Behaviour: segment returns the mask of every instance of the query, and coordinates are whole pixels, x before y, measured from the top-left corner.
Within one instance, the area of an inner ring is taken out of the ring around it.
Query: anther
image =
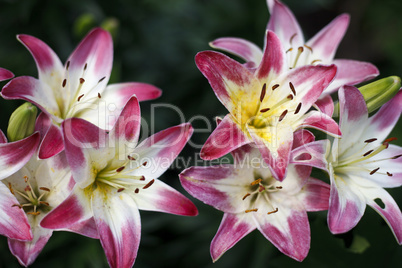
[[[146,161],[141,165],[146,166],[147,165],[147,161]]]
[[[263,108],[265,109],[261,109],[260,112],[263,113],[264,113],[270,110],[270,108]]]
[[[106,77],[105,76],[101,78],[98,82],[99,83],[103,81]]]
[[[139,189],[137,187],[134,191],[134,193],[139,193]]]
[[[122,166],[117,169],[116,168],[116,172],[121,172],[125,167],[126,166]]]
[[[312,64],[322,61],[318,59],[317,59],[315,60],[314,60],[309,64],[314,65]]]
[[[272,86],[272,89],[273,91],[281,85],[278,84],[276,84]]]
[[[24,178],[24,182],[27,183],[28,181],[28,176],[25,175],[23,178]]]
[[[256,185],[262,182],[262,181],[261,177],[260,179],[258,179],[254,181],[249,185],[253,186]]]
[[[294,113],[295,114],[299,113],[300,109],[301,109],[302,103],[300,102],[297,107]]]
[[[289,86],[293,94],[296,96],[296,91],[294,86],[291,81],[290,83],[289,81]]]
[[[289,110],[285,110],[284,113],[283,111],[279,118],[279,122],[281,122],[284,118],[286,115],[288,111]]]
[[[121,192],[125,190],[125,188],[120,188],[116,191],[119,192]]]
[[[87,63],[85,63],[83,70],[85,71],[87,68]]]
[[[44,201],[40,201],[39,203],[44,205],[49,206],[49,203]]]
[[[258,210],[256,207],[255,209],[251,209],[245,210],[245,213],[253,212],[257,212]]]
[[[153,178],[151,181],[146,184],[143,188],[143,189],[147,189],[148,188],[153,184],[155,180]]]
[[[391,177],[393,176],[393,174],[388,172],[386,172],[387,175]]]
[[[8,183],[9,188],[10,192],[14,195],[14,193],[11,183]]]
[[[278,208],[276,208],[276,209],[267,213],[268,215],[278,212]]]
[[[370,172],[370,175],[372,175],[377,172],[380,168],[379,167],[375,169]]]
[[[371,138],[373,139],[368,139],[363,142],[368,143],[369,143],[373,142],[377,140],[377,138]]]
[[[293,49],[294,48],[290,48],[285,52],[287,53],[292,51]]]
[[[79,96],[77,100],[79,102],[84,95],[85,94],[83,94]]]
[[[290,45],[292,45],[292,44],[293,39],[297,36],[297,33],[294,33],[291,37],[289,41]]]
[[[311,47],[305,44],[304,43],[304,47],[305,47],[311,51],[312,54],[313,52],[313,51]]]
[[[86,81],[85,80],[84,78],[79,78],[80,84],[82,84]]]
[[[261,91],[260,98],[260,102],[262,102],[265,96],[266,92],[266,83],[264,83],[264,84]]]
[[[29,212],[26,214],[28,214],[36,216],[40,214],[40,212]]]
[[[98,91],[98,97],[100,100],[101,96],[101,95]]]
[[[50,189],[46,187],[41,187],[38,189],[45,191],[50,192]]]
[[[392,159],[396,159],[402,156],[402,154],[401,154],[399,155],[397,155],[390,158]]]
[[[10,207],[19,207],[20,209],[24,208],[19,204],[14,204]]]
[[[68,70],[70,65],[70,61],[67,61],[66,66],[66,70]]]
[[[388,143],[392,141],[397,140],[397,138],[396,137],[392,137],[387,139],[382,143],[385,144],[383,143]]]
[[[363,153],[363,157],[364,157],[372,153],[374,150],[371,150],[367,151],[364,155]]]
[[[141,176],[140,180],[143,181],[145,180],[145,177],[143,176]]]
[[[250,197],[250,193],[247,193],[247,194],[243,196],[242,200],[245,200],[249,195]]]
[[[133,161],[134,159],[135,161],[135,158],[129,155],[127,157],[128,159]]]
[[[65,78],[62,83],[62,87],[65,87],[66,85],[67,80]]]
[[[293,100],[293,98],[294,98],[292,94],[290,94],[286,97],[288,98],[286,99]]]
[[[280,186],[277,186],[276,189],[282,189],[284,187]]]

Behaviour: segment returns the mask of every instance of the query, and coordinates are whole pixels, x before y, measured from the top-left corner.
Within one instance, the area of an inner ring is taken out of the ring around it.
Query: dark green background
[[[27,51],[15,38],[16,34],[23,33],[38,37],[50,45],[64,62],[74,48],[90,29],[107,21],[118,25],[114,35],[114,67],[111,82],[139,81],[154,84],[163,90],[163,96],[152,103],[167,103],[175,105],[181,109],[187,121],[197,115],[206,116],[213,125],[213,117],[227,113],[215,96],[207,81],[197,69],[193,61],[196,52],[209,49],[208,42],[218,37],[229,36],[242,37],[262,46],[265,27],[269,17],[265,0],[117,0],[113,1],[65,0],[0,0],[0,66],[13,71],[16,76],[25,75],[37,76],[35,63]],[[190,197],[199,209],[199,216],[194,218],[142,211],[142,238],[135,267],[325,267],[402,267],[402,249],[395,241],[390,230],[381,217],[368,208],[362,220],[352,232],[340,237],[331,236],[326,225],[326,212],[310,213],[312,238],[310,253],[301,264],[282,254],[257,231],[250,234],[225,254],[217,263],[213,264],[209,255],[209,245],[219,225],[222,213]],[[338,0],[285,0],[300,22],[307,38],[311,36],[340,14],[346,12],[352,15],[350,27],[337,53],[337,58],[347,58],[372,62],[379,67],[382,77],[393,75],[402,76],[402,33],[401,2],[396,0]],[[64,232],[55,232],[49,242],[32,267],[107,267],[107,263],[99,241]],[[156,110],[155,125],[156,131],[181,123],[179,116],[170,110]],[[0,237],[0,267],[20,267],[9,251],[6,238]],[[10,114],[21,102],[0,99],[1,116],[0,127],[5,132]],[[362,254],[352,253],[347,247],[355,235],[365,237],[371,246]],[[169,170],[162,176],[163,180],[188,196],[180,186],[177,175],[184,167]],[[182,154],[194,166],[199,150],[187,146]],[[191,141],[201,145],[210,133],[194,133]],[[143,117],[150,122],[150,102],[141,103]],[[402,190],[398,188],[390,191],[398,203],[402,205]],[[196,119],[192,124],[197,128],[206,128],[205,122]],[[400,137],[400,124],[394,131],[393,136]]]

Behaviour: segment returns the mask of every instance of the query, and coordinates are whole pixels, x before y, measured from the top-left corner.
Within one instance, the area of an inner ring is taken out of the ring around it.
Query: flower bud
[[[37,108],[30,103],[26,102],[17,108],[12,114],[9,120],[9,126],[8,124],[7,135],[10,142],[21,140],[31,135],[34,131],[37,112]]]
[[[401,86],[401,81],[399,77],[395,76],[391,76],[373,82],[358,88],[362,94],[366,102],[369,113],[373,112],[387,102],[397,93]]]

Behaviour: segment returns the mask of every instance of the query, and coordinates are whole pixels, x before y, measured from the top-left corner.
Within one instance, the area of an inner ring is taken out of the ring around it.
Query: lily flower
[[[271,16],[266,29],[275,32],[281,41],[286,52],[288,68],[294,68],[306,65],[328,64],[335,64],[338,69],[335,79],[325,90],[323,94],[329,94],[335,91],[342,85],[354,85],[373,78],[379,74],[378,70],[372,63],[346,59],[334,59],[337,48],[345,33],[350,20],[349,15],[345,14],[340,15],[309,40],[305,42],[302,30],[295,17],[289,8],[278,0],[267,0],[267,2]],[[209,44],[214,48],[226,51],[240,57],[246,61],[248,67],[255,68],[261,62],[263,53],[258,46],[246,40],[239,38],[226,37],[214,40]]]
[[[1,95],[6,99],[22,99],[33,103],[49,116],[52,123],[40,146],[39,153],[39,158],[44,159],[61,152],[64,148],[60,125],[67,118],[78,117],[90,121],[100,127],[107,129],[113,126],[114,121],[107,121],[117,116],[128,99],[135,93],[140,100],[149,100],[160,96],[161,91],[154,86],[142,83],[126,83],[107,85],[111,73],[113,58],[113,49],[112,38],[108,32],[97,27],[89,33],[81,42],[63,66],[60,60],[52,49],[42,41],[32,36],[26,35],[17,35],[18,39],[30,52],[35,60],[40,78],[25,76],[14,78],[3,88]]]
[[[15,196],[10,192],[9,185],[5,183],[0,183],[0,234],[12,239],[16,239],[24,241],[32,240],[32,234],[28,220],[24,212],[14,205],[19,203],[18,202]],[[31,157],[36,151],[38,147],[40,139],[39,133],[35,133],[24,139],[13,142],[7,142],[7,138],[0,129],[0,180],[3,180],[17,172],[29,161]]]
[[[201,52],[196,55],[196,65],[208,80],[216,95],[229,112],[207,140],[201,151],[201,157],[205,160],[216,159],[243,145],[254,142],[258,145],[263,158],[270,167],[273,174],[278,180],[283,180],[285,176],[293,141],[293,133],[300,128],[309,127],[315,128],[334,135],[341,135],[337,123],[329,116],[319,111],[309,111],[310,107],[315,103],[323,91],[333,79],[336,73],[335,65],[325,66],[305,66],[288,71],[286,65],[286,56],[279,39],[272,31],[268,31],[263,58],[257,69],[253,71],[234,60],[218,52],[208,51]]]
[[[286,179],[280,182],[274,177],[261,157],[259,150],[249,145],[245,145],[232,152],[234,159],[234,164],[214,166],[191,167],[183,171],[180,175],[180,179],[183,186],[191,195],[209,205],[224,212],[223,218],[216,234],[212,241],[210,249],[211,257],[215,263],[223,254],[249,233],[257,229],[273,244],[283,253],[296,260],[301,261],[307,256],[310,246],[310,228],[306,211],[319,211],[328,209],[329,191],[329,185],[319,180],[310,177],[311,167],[289,164]]]
[[[68,119],[62,123],[62,129],[65,139],[65,150],[76,184],[70,196],[42,220],[41,225],[46,228],[66,230],[72,225],[87,221],[93,221],[98,233],[108,261],[111,267],[131,267],[135,261],[140,241],[141,227],[139,210],[157,211],[181,215],[193,216],[198,213],[194,204],[177,191],[161,181],[157,179],[172,163],[187,142],[193,131],[190,124],[182,124],[157,133],[137,145],[140,131],[140,114],[139,105],[136,97],[132,97],[127,103],[110,132],[101,129],[87,121],[77,118]]]
[[[8,238],[8,244],[11,252],[18,260],[21,265],[28,266],[33,263],[52,235],[53,230],[42,228],[39,224],[46,214],[61,203],[68,195],[71,191],[74,184],[68,164],[64,152],[49,159],[43,160],[39,160],[35,153],[31,158],[21,169],[12,175],[2,180],[2,186],[7,186],[10,194],[15,195],[16,201],[7,211],[11,209],[18,209],[29,222],[28,226],[32,234],[32,238],[28,241],[21,241],[16,239]]]
[[[367,204],[383,217],[393,232],[399,244],[402,244],[402,216],[401,211],[394,200],[384,188],[398,187],[402,185],[402,148],[389,143],[397,138],[386,138],[397,122],[402,110],[402,91],[400,91],[373,116],[369,118],[365,101],[358,89],[350,86],[344,86],[339,91],[340,117],[340,127],[343,134],[341,138],[334,140],[331,148],[327,153],[327,170],[330,176],[331,188],[330,204],[328,214],[328,225],[332,233],[344,233],[355,227],[363,215]]]

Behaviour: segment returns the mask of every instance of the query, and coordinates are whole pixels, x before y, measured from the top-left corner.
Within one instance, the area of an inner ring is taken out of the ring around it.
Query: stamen
[[[65,78],[62,83],[62,84],[63,89],[66,85],[67,80]]]
[[[391,159],[396,159],[402,156],[402,154],[398,155],[397,155],[390,158]]]
[[[265,96],[266,92],[266,84],[265,82],[262,88],[260,98],[260,102],[262,102]]]
[[[283,111],[279,118],[279,122],[281,122],[284,118],[286,115],[288,111],[289,110],[285,110],[284,113]]]
[[[370,172],[370,175],[372,175],[377,172],[380,168],[379,167],[375,169]]]
[[[49,206],[49,203],[44,201],[40,201],[39,203],[44,205]]]
[[[284,187],[280,186],[276,186],[276,189],[282,189]]]
[[[268,215],[278,212],[278,208],[276,208],[276,209],[267,213]]]
[[[255,209],[251,209],[245,210],[245,213],[253,212],[257,212],[258,210],[256,207]]]
[[[299,113],[300,109],[301,109],[302,103],[300,102],[297,107],[294,113],[295,114]]]
[[[101,96],[101,95],[98,91],[98,97],[100,100]]]
[[[262,182],[262,181],[261,177],[260,179],[258,179],[254,181],[249,185],[253,186],[256,185]]]
[[[77,100],[79,102],[84,95],[85,94],[83,94],[79,96]]]
[[[250,193],[247,193],[247,194],[243,196],[242,200],[245,200],[249,195],[250,197]]]
[[[20,209],[24,208],[19,204],[14,204],[10,207],[19,207]]]
[[[103,81],[106,77],[106,76],[102,77],[98,82],[99,83]]]
[[[313,52],[313,51],[311,47],[305,44],[304,43],[304,47],[305,47],[311,51],[312,54]]]
[[[126,166],[121,166],[123,167],[119,167],[117,170],[116,168],[116,172],[121,172],[125,167]]]
[[[272,91],[273,91],[281,85],[278,84],[276,84],[272,86]]]
[[[270,108],[263,108],[265,109],[261,109],[260,112],[263,113],[264,113],[270,110]]]
[[[119,192],[121,192],[125,190],[125,188],[120,188],[116,191]]]
[[[313,60],[310,64],[312,65],[317,62],[318,62],[322,61],[319,59],[315,59],[317,60]]]
[[[28,212],[26,213],[32,215],[36,216],[40,214],[40,212]]]
[[[137,187],[134,192],[137,193],[139,193],[139,189]]]
[[[147,165],[147,161],[146,161],[141,165],[146,166]]]
[[[296,93],[294,85],[293,86],[292,82],[289,82],[289,86],[293,94],[296,96]]]
[[[27,183],[29,178],[27,178],[29,177],[25,175],[23,178],[24,178],[24,182]]]
[[[70,61],[67,61],[66,66],[66,70],[68,70],[70,65]]]
[[[374,150],[371,150],[367,151],[364,155],[363,153],[363,157],[364,157],[372,153]]]
[[[83,70],[85,71],[87,68],[87,63],[85,63]]]
[[[127,157],[128,159],[134,161],[132,160],[137,160],[135,158],[129,155]]]
[[[292,44],[293,39],[297,36],[297,33],[294,33],[291,37],[289,41],[290,45],[292,45]]]
[[[143,188],[143,189],[147,189],[148,188],[153,184],[155,180],[153,178],[151,181],[146,184]]]
[[[387,175],[391,177],[394,175],[388,172],[386,172]]]
[[[389,142],[397,140],[397,138],[396,137],[392,137],[387,139],[382,143],[389,143]]]
[[[80,78],[79,80],[81,85],[82,84],[86,81],[85,80],[84,78]]]
[[[8,186],[10,191],[14,196],[14,193],[11,183],[8,183]]]
[[[368,143],[369,143],[373,142],[377,140],[377,138],[371,138],[373,139],[368,139],[363,142]]]
[[[50,189],[45,187],[41,187],[38,189],[45,191],[50,192]]]
[[[292,51],[294,49],[292,47],[290,48],[285,52],[287,53]]]

